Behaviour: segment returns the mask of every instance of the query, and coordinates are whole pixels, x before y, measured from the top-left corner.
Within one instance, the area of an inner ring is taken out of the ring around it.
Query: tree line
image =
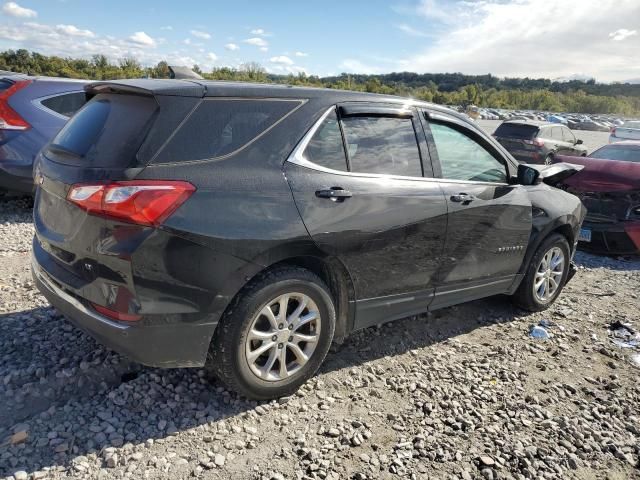
[[[196,64],[192,69],[207,79],[258,82],[271,82],[406,96],[446,105],[467,105],[472,104],[482,107],[604,114],[615,114],[631,116],[640,115],[640,84],[620,83],[607,84],[599,83],[592,79],[586,81],[574,80],[563,82],[546,79],[516,78],[501,78],[491,75],[468,75],[457,73],[420,74],[409,72],[401,72],[377,75],[349,74],[327,77],[310,76],[303,73],[296,75],[271,75],[260,65],[253,61],[237,67],[217,67],[205,73]],[[153,78],[169,78],[168,63],[163,61],[152,67],[143,67],[136,58],[126,57],[115,63],[103,55],[94,55],[90,60],[47,56],[23,49],[0,52],[0,69],[35,75],[101,80],[148,77]]]

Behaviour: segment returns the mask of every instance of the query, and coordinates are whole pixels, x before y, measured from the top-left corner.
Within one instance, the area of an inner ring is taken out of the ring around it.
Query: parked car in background
[[[509,294],[520,307],[537,312],[551,306],[572,274],[571,260],[585,209],[576,197],[552,186],[558,174],[575,173],[575,166],[519,166],[502,147],[465,116],[439,106],[403,98],[324,89],[205,81],[132,80],[94,83],[86,88],[92,98],[39,154],[35,167],[36,190],[32,265],[36,285],[59,312],[109,346],[145,364],[166,367],[203,367],[247,398],[266,399],[291,394],[319,368],[334,337],[342,338],[353,330],[490,295]]]
[[[640,121],[629,121],[620,126],[616,126],[611,128],[609,139],[609,143],[613,143],[622,141],[627,140],[640,140]]]
[[[556,161],[584,165],[584,169],[565,181],[567,190],[580,198],[587,209],[587,215],[581,231],[580,244],[584,249],[605,253],[618,254],[640,254],[640,141],[622,141],[614,144],[606,145],[595,151],[588,158],[565,157],[557,156]]]
[[[600,131],[609,132],[610,128],[598,122],[591,120],[582,120],[584,121],[577,122],[570,127],[573,129],[592,131]]]
[[[551,164],[555,155],[573,155],[586,156],[588,151],[581,140],[577,139],[571,130],[563,125],[527,120],[509,120],[500,124],[493,135],[518,161],[524,163]]]
[[[0,76],[0,189],[29,193],[33,191],[32,168],[34,159],[39,150],[62,128],[70,116],[86,103],[83,87],[86,81],[46,77],[35,77],[7,72]]]
[[[551,115],[547,116],[546,121],[550,123],[557,123],[567,125],[568,122],[567,119],[561,116],[557,115]]]

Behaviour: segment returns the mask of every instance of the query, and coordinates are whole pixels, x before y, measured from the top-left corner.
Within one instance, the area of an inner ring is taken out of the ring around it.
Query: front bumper
[[[204,365],[215,325],[186,323],[151,325],[138,325],[114,321],[97,313],[88,307],[82,299],[65,291],[63,286],[54,280],[39,264],[32,256],[32,274],[37,288],[55,308],[76,326],[93,337],[102,344],[137,362],[148,366],[168,368],[179,367],[199,367]]]
[[[640,254],[640,222],[595,223],[584,221],[582,228],[591,230],[591,242],[579,242],[579,247],[584,250],[591,251],[598,253],[605,253],[621,255]]]

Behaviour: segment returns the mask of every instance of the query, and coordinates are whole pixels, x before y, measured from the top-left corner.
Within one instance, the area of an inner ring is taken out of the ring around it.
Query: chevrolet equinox
[[[551,186],[559,171],[571,172],[570,165],[554,165],[545,179],[544,167],[520,166],[504,148],[465,117],[443,107],[403,98],[334,90],[222,82],[142,79],[91,83],[85,88],[88,101],[37,156],[34,177],[37,188],[34,212],[33,271],[38,290],[68,319],[104,344],[141,363],[159,367],[204,367],[231,389],[256,400],[289,395],[318,370],[332,342],[357,329],[488,296],[506,293],[523,309],[539,311],[553,303],[574,271],[571,261],[585,211],[578,198]]]

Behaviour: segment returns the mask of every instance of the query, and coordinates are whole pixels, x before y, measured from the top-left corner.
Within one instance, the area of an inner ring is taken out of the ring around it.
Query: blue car
[[[57,78],[30,76],[8,72],[0,72],[0,190],[28,193],[32,192],[32,167],[34,158],[39,151],[64,125],[70,116],[86,103],[84,88],[86,81]]]

